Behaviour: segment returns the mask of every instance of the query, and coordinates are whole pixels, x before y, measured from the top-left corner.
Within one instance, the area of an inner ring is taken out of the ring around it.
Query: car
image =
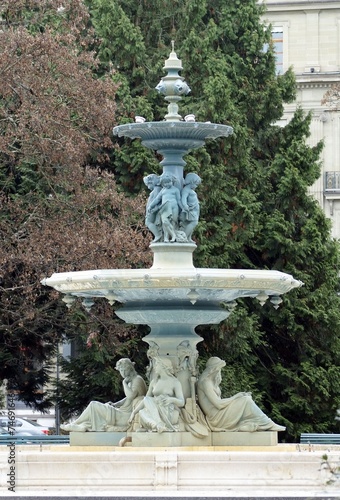
[[[14,430],[14,435],[24,435],[28,436],[32,435],[48,435],[49,431],[49,427],[42,426],[31,420],[23,418],[8,419],[8,417],[0,416],[0,429],[10,433]]]

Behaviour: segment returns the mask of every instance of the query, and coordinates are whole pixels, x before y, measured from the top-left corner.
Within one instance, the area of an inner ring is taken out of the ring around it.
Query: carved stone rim
[[[181,273],[176,275],[173,269],[131,269],[109,270],[95,270],[59,273],[54,273],[50,278],[46,278],[40,282],[44,285],[50,286],[63,293],[70,293],[77,295],[84,291],[88,296],[92,292],[95,297],[96,291],[111,290],[145,290],[180,289],[195,288],[211,290],[222,289],[253,290],[262,290],[275,291],[280,294],[303,285],[301,281],[295,279],[290,275],[279,271],[261,270],[211,269],[194,269],[181,269]]]
[[[223,136],[227,137],[233,133],[233,128],[228,125],[209,123],[211,122],[184,122],[186,121],[172,122],[164,121],[160,122],[130,123],[113,127],[113,134],[120,137],[125,136],[131,138],[140,138],[143,140],[151,140],[156,138],[168,138],[180,136],[182,139],[189,138],[193,138],[202,140],[208,138],[217,138]]]

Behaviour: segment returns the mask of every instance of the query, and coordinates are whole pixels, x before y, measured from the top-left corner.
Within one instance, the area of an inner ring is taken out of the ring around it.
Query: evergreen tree
[[[143,377],[145,370],[146,346],[140,346],[140,334],[136,327],[128,327],[117,319],[112,318],[112,310],[105,300],[97,303],[87,318],[83,320],[78,329],[68,339],[73,341],[75,348],[75,356],[68,359],[59,357],[60,367],[63,375],[60,379],[55,381],[55,389],[54,396],[61,412],[61,420],[67,420],[84,408],[92,401],[96,400],[104,403],[125,397],[122,385],[122,378],[115,368],[117,361],[121,358],[129,358],[136,361],[136,368]],[[77,316],[85,313],[81,312],[78,307]]]
[[[59,396],[64,402],[65,416],[85,406],[98,392],[100,400],[107,400],[120,391],[120,381],[113,369],[118,356],[130,355],[139,362],[146,358],[136,342],[140,334],[112,320],[110,308],[99,300],[90,316],[84,314],[78,304],[72,306],[70,315],[65,317],[65,308],[55,292],[42,290],[38,280],[54,271],[84,269],[94,267],[145,267],[149,258],[143,251],[149,241],[141,227],[143,204],[138,200],[125,200],[117,191],[112,175],[105,176],[104,169],[114,173],[115,179],[129,194],[141,191],[143,175],[160,170],[155,154],[134,141],[119,139],[113,148],[108,138],[114,113],[117,124],[133,121],[135,114],[145,116],[147,120],[162,120],[167,108],[155,90],[173,39],[192,93],[181,104],[180,114],[194,113],[198,120],[230,124],[235,130],[231,138],[208,142],[205,147],[187,156],[187,171],[197,171],[203,181],[198,193],[201,200],[201,220],[195,233],[199,246],[195,253],[195,264],[202,267],[275,269],[284,271],[303,281],[305,286],[284,296],[283,304],[276,311],[269,302],[263,308],[253,300],[239,300],[237,308],[226,321],[215,327],[198,329],[204,340],[200,347],[201,360],[216,353],[227,361],[223,382],[225,395],[249,389],[266,412],[289,429],[284,439],[297,438],[301,431],[334,431],[336,408],[340,407],[338,261],[339,245],[331,239],[329,223],[318,205],[308,194],[308,188],[320,176],[319,157],[322,145],[311,148],[306,145],[310,121],[299,109],[291,123],[282,129],[274,124],[281,116],[284,104],[294,99],[295,85],[292,70],[277,78],[270,31],[260,23],[263,7],[254,0],[193,0],[186,2],[159,0],[136,2],[129,0],[84,0],[90,10],[95,39],[82,0],[68,0],[62,13],[56,0],[6,0],[4,4],[5,31],[1,35],[2,63],[0,152],[2,161],[0,180],[4,210],[0,221],[4,244],[1,252],[2,286],[0,331],[2,378],[11,378],[22,392],[22,398],[43,408],[47,401],[35,391],[47,378],[46,368],[32,371],[31,359],[46,361],[53,354],[57,341],[65,337],[81,339],[82,355],[69,366],[69,381],[60,385]],[[66,128],[53,127],[57,115]],[[101,171],[87,169],[85,165],[100,166]],[[94,49],[100,60],[92,59]]]
[[[338,244],[331,239],[329,223],[317,203],[308,194],[308,188],[320,176],[319,157],[322,145],[311,148],[306,145],[310,120],[299,109],[290,124],[282,129],[274,124],[282,115],[284,104],[293,101],[295,94],[295,83],[292,71],[277,77],[270,30],[260,22],[265,8],[254,0],[194,0],[187,2],[160,0],[135,3],[128,0],[96,0],[89,2],[93,24],[101,42],[98,49],[103,68],[114,67],[116,82],[122,82],[117,94],[120,123],[133,120],[135,114],[141,114],[149,120],[163,120],[166,105],[153,89],[163,74],[162,66],[169,53],[171,39],[175,40],[176,52],[183,62],[185,78],[193,90],[180,109],[182,115],[193,112],[199,120],[230,124],[235,129],[232,138],[207,143],[206,147],[187,156],[187,171],[196,171],[203,181],[199,191],[202,208],[201,220],[195,233],[199,246],[195,254],[196,266],[276,269],[290,273],[305,283],[303,287],[288,294],[277,311],[268,303],[262,308],[253,300],[239,300],[238,307],[227,321],[215,328],[201,327],[198,332],[205,338],[200,350],[203,357],[219,353],[227,362],[224,381],[226,394],[241,390],[252,390],[255,398],[274,419],[287,425],[286,439],[297,438],[301,431],[333,431],[340,392],[339,349]],[[143,175],[157,169],[153,154],[144,150],[138,142],[119,140],[112,163],[118,181],[130,192],[139,189]]]

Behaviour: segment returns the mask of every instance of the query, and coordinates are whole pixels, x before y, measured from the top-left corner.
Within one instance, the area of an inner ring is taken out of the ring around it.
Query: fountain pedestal
[[[173,269],[177,270],[184,269],[194,269],[193,260],[193,253],[197,247],[195,243],[183,243],[179,244],[169,243],[151,243],[150,248],[153,253],[153,264],[151,269]]]

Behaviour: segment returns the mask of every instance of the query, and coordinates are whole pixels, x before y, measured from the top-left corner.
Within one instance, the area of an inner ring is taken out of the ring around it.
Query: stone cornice
[[[258,3],[263,4],[267,7],[267,12],[275,11],[290,10],[325,10],[325,9],[329,10],[334,9],[339,10],[339,0],[276,0],[265,0]]]
[[[291,6],[292,7],[301,6],[305,7],[308,6],[312,6],[314,7],[319,5],[324,8],[325,4],[330,4],[338,6],[339,4],[338,0],[280,0],[267,0],[258,3],[263,3],[268,6],[283,6],[287,7]]]
[[[307,73],[296,74],[296,81],[298,89],[307,88],[322,88],[326,89],[330,87],[335,83],[340,81],[340,72],[318,73],[309,73],[305,72]]]

